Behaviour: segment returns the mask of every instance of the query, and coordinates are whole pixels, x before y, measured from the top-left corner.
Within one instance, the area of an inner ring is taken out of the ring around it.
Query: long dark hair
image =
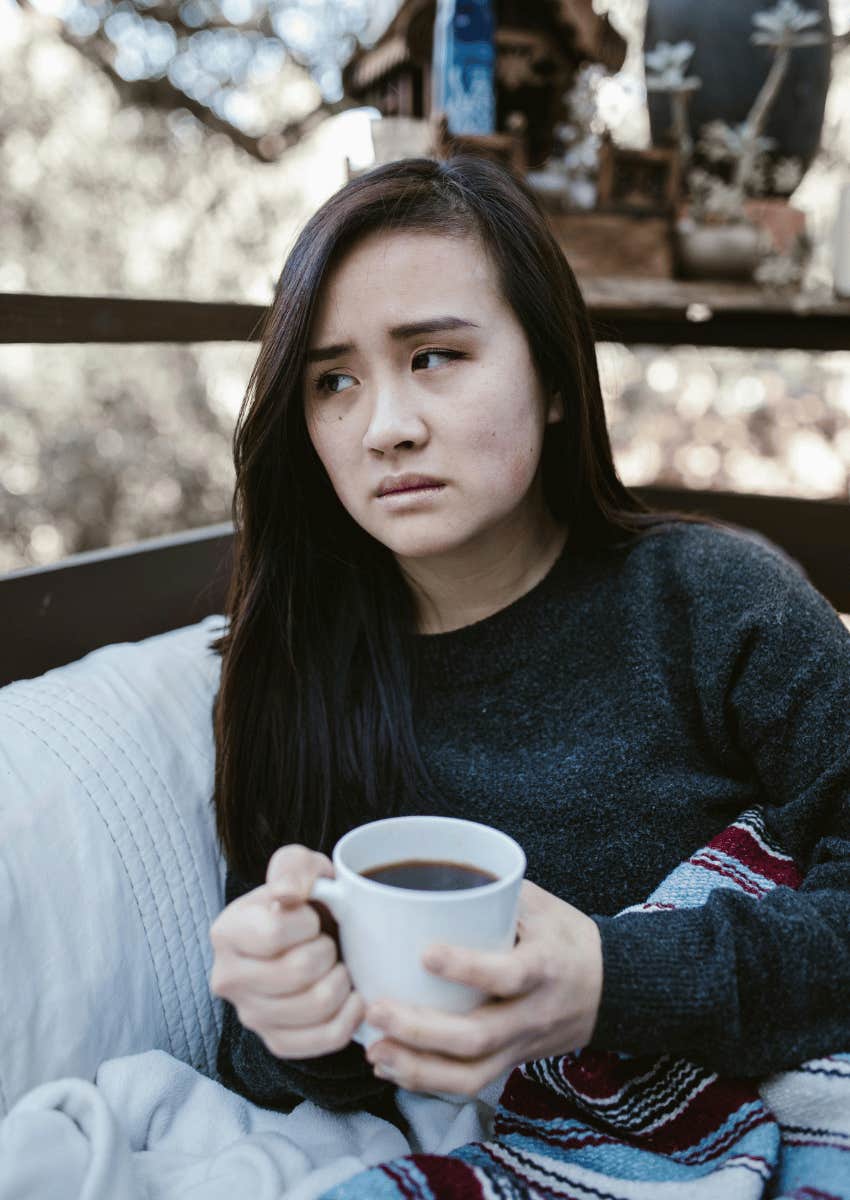
[[[286,262],[264,324],[261,346],[234,433],[235,485],[235,566],[228,605],[229,629],[214,645],[223,659],[215,711],[215,802],[219,838],[231,869],[248,882],[262,882],[268,859],[278,845],[296,841],[327,852],[340,834],[352,825],[392,812],[404,796],[415,796],[428,784],[415,741],[412,714],[411,635],[415,632],[413,600],[392,553],[362,530],[339,503],[307,434],[302,391],[306,351],[316,304],[328,271],[359,238],[377,231],[423,231],[480,238],[497,267],[503,293],[520,321],[544,385],[564,397],[564,420],[546,427],[542,459],[542,490],[553,515],[568,528],[568,550],[583,554],[636,536],[670,515],[652,514],[621,482],[613,465],[590,322],[574,276],[530,191],[505,169],[481,157],[458,156],[442,162],[416,158],[383,165],[349,182],[320,208],[305,226]]]

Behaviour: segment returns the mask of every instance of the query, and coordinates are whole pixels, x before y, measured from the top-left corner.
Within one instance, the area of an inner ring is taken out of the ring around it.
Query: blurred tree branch
[[[224,49],[218,59],[213,98],[225,91],[245,87],[245,64],[260,41],[274,46],[307,74],[309,65],[276,30],[268,2],[252,17],[240,22],[228,20],[223,13],[206,4],[202,24],[187,18],[187,1],[158,0],[149,4],[139,0],[109,0],[109,12],[100,6],[96,9],[97,27],[83,36],[73,31],[66,18],[52,18],[60,38],[101,70],[111,81],[125,102],[162,111],[187,111],[209,130],[226,136],[235,145],[261,162],[273,162],[329,117],[357,105],[344,96],[337,100],[322,99],[313,109],[281,124],[271,119],[263,131],[255,133],[224,117],[211,106],[171,81],[168,69],[153,70],[137,78],[127,78],[115,65],[120,50],[115,34],[107,29],[110,16],[134,14],[148,28],[169,30],[174,39],[174,50],[167,66],[191,45],[191,39],[204,32],[225,37],[230,33],[243,36],[243,61],[228,67]],[[33,0],[15,0],[20,8],[46,18]],[[356,21],[347,36],[355,44]]]

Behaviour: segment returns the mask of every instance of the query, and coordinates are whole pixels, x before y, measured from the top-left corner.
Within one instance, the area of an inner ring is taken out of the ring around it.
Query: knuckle
[[[258,935],[265,947],[273,946],[278,938],[280,918],[269,906],[256,909],[253,915]]]
[[[346,991],[344,980],[340,973],[332,972],[326,976],[315,986],[314,995],[316,1010],[324,1018],[330,1017],[335,1014],[345,999]]]
[[[346,1012],[343,1006],[325,1026],[328,1037],[333,1043],[333,1049],[339,1049],[347,1045],[350,1040],[353,1030],[359,1022],[354,1020],[351,1014]]]
[[[286,981],[287,991],[292,993],[305,991],[314,981],[313,974],[303,962],[299,962],[296,964],[290,964],[288,971],[286,973]]]
[[[240,1024],[245,1028],[256,1033],[264,1039],[262,1031],[257,1026],[255,1015],[250,1004],[245,1002],[234,1005]]]
[[[397,1073],[405,1089],[413,1092],[424,1090],[425,1086],[421,1069],[413,1065],[404,1065],[397,1068]]]
[[[241,1023],[245,1028],[262,1035],[261,1021],[255,1007],[251,1002],[246,1000],[239,1005],[237,1012]]]
[[[465,1039],[466,1049],[469,1056],[475,1058],[481,1057],[489,1053],[491,1049],[492,1038],[489,1032],[479,1028],[474,1028]]]
[[[330,965],[334,964],[337,960],[338,956],[336,944],[332,938],[326,933],[321,933],[315,939],[315,952],[322,962],[326,962]]]
[[[325,965],[315,943],[310,943],[308,948],[298,948],[298,953],[294,952],[288,956],[289,962],[285,958],[286,968],[286,978],[289,990],[296,991],[304,991],[316,984],[325,973]]]
[[[209,979],[210,990],[216,995],[223,997],[227,997],[232,988],[233,981],[231,975],[218,963],[214,963]]]
[[[397,1035],[416,1047],[423,1044],[425,1032],[421,1018],[417,1016],[412,1016],[406,1020],[394,1018],[388,1022],[388,1031]]]
[[[260,1034],[261,1039],[266,1047],[275,1057],[282,1058],[286,1058],[290,1050],[286,1036],[276,1032],[272,1032],[267,1034]]]
[[[508,972],[508,981],[511,992],[521,993],[527,991],[531,984],[533,977],[533,965],[525,961],[514,962]]]

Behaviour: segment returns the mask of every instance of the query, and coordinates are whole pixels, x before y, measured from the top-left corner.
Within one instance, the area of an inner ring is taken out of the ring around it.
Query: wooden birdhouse
[[[522,166],[533,167],[542,164],[552,151],[554,126],[562,119],[563,96],[571,87],[578,67],[587,62],[600,62],[613,72],[621,67],[626,53],[625,41],[604,16],[595,12],[591,0],[492,0],[495,23],[495,81],[496,139],[508,139],[504,145],[522,144]],[[435,115],[432,100],[432,62],[437,0],[406,0],[376,45],[357,52],[342,74],[345,93],[362,104],[376,107],[383,116],[429,119]],[[507,154],[519,166],[515,153]]]

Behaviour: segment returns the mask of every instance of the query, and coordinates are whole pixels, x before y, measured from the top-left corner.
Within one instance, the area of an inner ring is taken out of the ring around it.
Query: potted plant
[[[688,206],[676,225],[675,236],[679,273],[690,277],[761,278],[767,283],[793,282],[800,272],[805,239],[789,237],[787,233],[801,233],[802,216],[795,217],[784,203],[786,228],[776,240],[768,228],[775,215],[758,199],[769,194],[788,195],[800,181],[803,166],[796,158],[771,158],[774,140],[764,135],[766,122],[782,86],[794,50],[823,43],[829,36],[818,29],[820,14],[802,8],[795,0],[780,0],[772,9],[753,14],[751,42],[771,51],[771,67],[744,121],[736,127],[718,119],[703,126],[696,150],[700,161],[687,172]],[[685,162],[692,158],[685,107],[688,96],[702,84],[698,77],[685,75],[695,46],[690,42],[674,44],[663,43],[647,54],[647,91],[668,92],[671,102],[672,132]],[[763,262],[779,244],[786,260],[784,268]]]

